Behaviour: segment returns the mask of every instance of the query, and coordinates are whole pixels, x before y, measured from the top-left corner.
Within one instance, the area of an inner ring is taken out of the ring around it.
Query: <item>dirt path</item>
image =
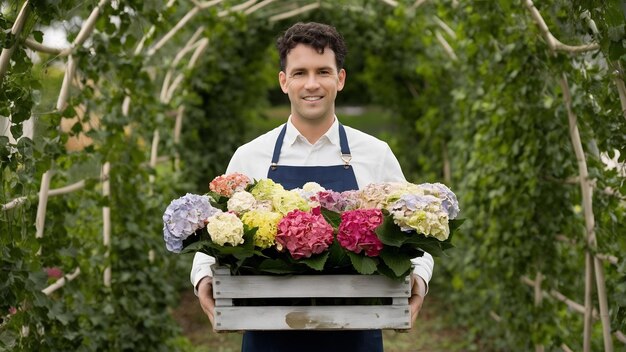
[[[436,352],[463,351],[462,336],[462,331],[448,327],[443,318],[445,307],[436,297],[429,294],[420,313],[415,328],[407,333],[400,333],[393,331],[384,331],[385,352]],[[174,312],[174,317],[182,327],[184,334],[197,349],[196,352],[235,352],[240,351],[241,339],[241,333],[214,333],[211,328],[208,319],[203,313],[195,295],[190,290],[181,293],[181,304]]]

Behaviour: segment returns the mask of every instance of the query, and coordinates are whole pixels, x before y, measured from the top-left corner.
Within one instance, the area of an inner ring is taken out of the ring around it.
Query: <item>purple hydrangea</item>
[[[184,196],[174,200],[170,204],[167,208],[163,216],[163,221],[164,225],[163,229],[164,239],[168,250],[172,252],[179,253],[183,248],[183,241],[193,234],[197,230],[205,227],[205,220],[217,213],[222,211],[215,208],[210,203],[211,198],[207,196],[197,195],[188,193]]]
[[[391,204],[391,210],[404,210],[415,211],[419,209],[423,209],[427,208],[430,204],[436,204],[440,201],[437,197],[429,195],[406,194],[401,196],[398,200]]]
[[[455,219],[458,215],[460,211],[458,201],[456,196],[448,187],[443,184],[439,183],[424,183],[419,185],[420,188],[423,189],[426,195],[432,195],[437,197],[442,200],[442,206],[448,214],[449,220]]]
[[[340,212],[344,211],[347,204],[340,193],[334,191],[329,190],[323,191],[317,193],[319,200],[320,206],[329,210],[336,212]]]

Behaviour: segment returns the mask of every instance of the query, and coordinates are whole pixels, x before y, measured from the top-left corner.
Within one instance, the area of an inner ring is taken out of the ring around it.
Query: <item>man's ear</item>
[[[345,84],[346,75],[346,71],[343,69],[341,69],[338,73],[338,83],[337,90],[340,91],[342,90]]]
[[[279,83],[283,92],[283,93],[287,94],[288,93],[287,86],[287,77],[285,72],[284,71],[280,71],[278,76],[279,80]]]

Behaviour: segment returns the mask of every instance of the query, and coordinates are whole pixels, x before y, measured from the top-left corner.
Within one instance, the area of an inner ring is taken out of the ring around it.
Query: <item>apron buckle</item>
[[[277,168],[277,163],[271,163],[271,168],[272,170],[276,170]]]
[[[344,168],[347,169],[350,167],[350,164],[349,164],[352,158],[351,154],[341,154],[341,158],[344,162],[345,163]]]

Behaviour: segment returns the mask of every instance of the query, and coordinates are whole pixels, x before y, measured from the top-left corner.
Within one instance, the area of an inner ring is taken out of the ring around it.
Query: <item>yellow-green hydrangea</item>
[[[274,212],[262,210],[251,210],[243,215],[241,219],[243,223],[249,227],[256,227],[258,228],[254,236],[254,244],[255,246],[263,249],[271,247],[275,242],[275,237],[277,233],[277,226],[282,218],[281,214]]]
[[[415,230],[419,233],[424,234],[429,237],[434,237],[441,241],[445,241],[449,236],[450,233],[447,214],[440,212],[431,212],[419,210],[407,217],[397,219],[397,221],[402,223],[402,224]]]
[[[272,204],[275,211],[285,215],[289,212],[293,210],[298,209],[304,211],[309,211],[311,208],[308,202],[297,193],[295,192],[282,190],[282,191],[274,193],[272,200]]]
[[[430,237],[434,237],[441,241],[445,241],[449,236],[448,214],[442,207],[442,202],[439,198],[429,195],[423,195],[407,194],[402,196],[388,207],[395,223],[404,231],[409,231],[413,230]]]
[[[270,179],[261,179],[255,185],[250,192],[254,197],[255,199],[260,200],[271,200],[274,194],[281,191],[285,191],[282,185],[276,183]]]

